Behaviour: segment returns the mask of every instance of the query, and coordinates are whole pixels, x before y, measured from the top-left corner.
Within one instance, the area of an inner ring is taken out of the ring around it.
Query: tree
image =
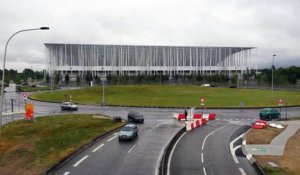
[[[68,74],[66,74],[65,77],[65,82],[68,86],[70,79],[70,78]]]
[[[48,73],[46,76],[46,83],[49,84],[50,82],[50,77]]]
[[[23,78],[26,82],[28,78],[29,77],[33,78],[34,76],[34,71],[31,69],[25,68],[27,69],[24,69],[22,73],[23,77]]]
[[[79,75],[77,75],[76,78],[77,85],[79,86],[81,82],[81,79]]]
[[[89,82],[93,80],[93,77],[91,73],[89,72],[88,71],[85,77],[86,83],[91,83]]]
[[[60,81],[60,76],[61,75],[57,74],[55,76],[55,82],[57,85]]]
[[[232,84],[236,84],[237,82],[238,75],[236,74],[231,77],[231,82]]]

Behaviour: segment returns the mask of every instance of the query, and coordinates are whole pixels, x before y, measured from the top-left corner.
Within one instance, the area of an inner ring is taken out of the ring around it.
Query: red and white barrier
[[[216,116],[216,114],[214,113],[210,113],[212,114],[203,114],[203,118],[207,120],[208,121],[215,120]]]
[[[181,120],[185,120],[185,115],[182,113],[174,113],[173,116],[174,119]],[[202,119],[202,114],[193,114],[193,119]],[[187,116],[187,119],[189,119],[189,116]]]
[[[206,124],[206,120],[204,119],[195,119],[197,120],[187,121],[185,122],[186,126],[186,131],[188,131],[193,130],[193,129],[202,125],[205,125]]]

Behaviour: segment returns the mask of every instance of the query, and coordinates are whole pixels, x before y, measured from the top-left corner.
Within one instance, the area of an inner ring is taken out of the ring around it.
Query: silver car
[[[78,110],[78,109],[77,105],[76,105],[71,102],[62,102],[61,106],[61,110],[63,111],[67,110],[71,111],[72,110]]]
[[[136,125],[134,124],[128,124],[124,126],[120,131],[118,137],[119,135],[119,141],[126,140],[132,140],[138,136],[138,129]]]

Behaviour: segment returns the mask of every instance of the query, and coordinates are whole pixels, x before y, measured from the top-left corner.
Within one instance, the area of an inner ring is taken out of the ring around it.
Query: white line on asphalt
[[[160,123],[158,124],[157,124],[155,128],[157,128],[162,124],[164,123]]]
[[[203,169],[204,175],[207,175],[205,167],[203,167]]]
[[[202,145],[202,150],[204,150],[204,146],[207,138],[214,133],[219,130],[229,125],[225,125],[225,126],[219,128],[211,132],[205,137],[203,142]]]
[[[236,152],[237,149],[241,148],[241,145],[239,145],[234,148],[234,152]]]
[[[107,140],[109,142],[116,138],[117,137],[119,136],[117,135],[116,135],[111,138]]]
[[[105,145],[103,144],[100,145],[91,152],[95,152],[99,149]]]
[[[233,148],[233,144],[238,140],[244,136],[245,134],[244,133],[242,134],[234,139],[234,140],[230,142],[230,151],[235,163],[239,163],[239,162],[235,154],[235,149]]]
[[[203,164],[204,162],[204,160],[203,153],[201,153],[201,160]]]
[[[76,167],[87,158],[88,158],[88,155],[85,156],[72,166]]]
[[[70,173],[71,172],[66,172],[62,175],[69,175]]]
[[[172,156],[175,149],[178,143],[181,139],[186,133],[186,132],[182,134],[176,142],[173,147],[170,153],[170,155],[168,161],[167,171],[167,175],[170,175],[170,168]]]
[[[241,173],[241,175],[246,175],[245,170],[244,172],[243,168],[239,168],[239,170]]]
[[[136,145],[134,145],[128,152],[128,154],[134,149]]]

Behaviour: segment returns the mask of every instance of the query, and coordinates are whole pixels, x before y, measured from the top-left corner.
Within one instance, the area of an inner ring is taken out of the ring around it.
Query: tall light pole
[[[12,35],[9,38],[6,43],[5,48],[3,62],[3,68],[1,87],[1,96],[0,113],[0,141],[1,139],[1,134],[2,118],[3,101],[4,99],[4,88],[5,72],[5,65],[6,61],[7,47],[8,45],[10,40],[16,35],[19,33],[24,32],[38,30],[48,30],[51,28],[47,27],[40,27],[40,28],[24,29],[16,32]]]
[[[271,83],[272,89],[272,94],[274,89],[273,86],[273,76],[275,67],[274,64],[274,57],[277,55],[275,54],[271,55],[273,56],[272,65],[272,83],[271,81],[272,85]]]

